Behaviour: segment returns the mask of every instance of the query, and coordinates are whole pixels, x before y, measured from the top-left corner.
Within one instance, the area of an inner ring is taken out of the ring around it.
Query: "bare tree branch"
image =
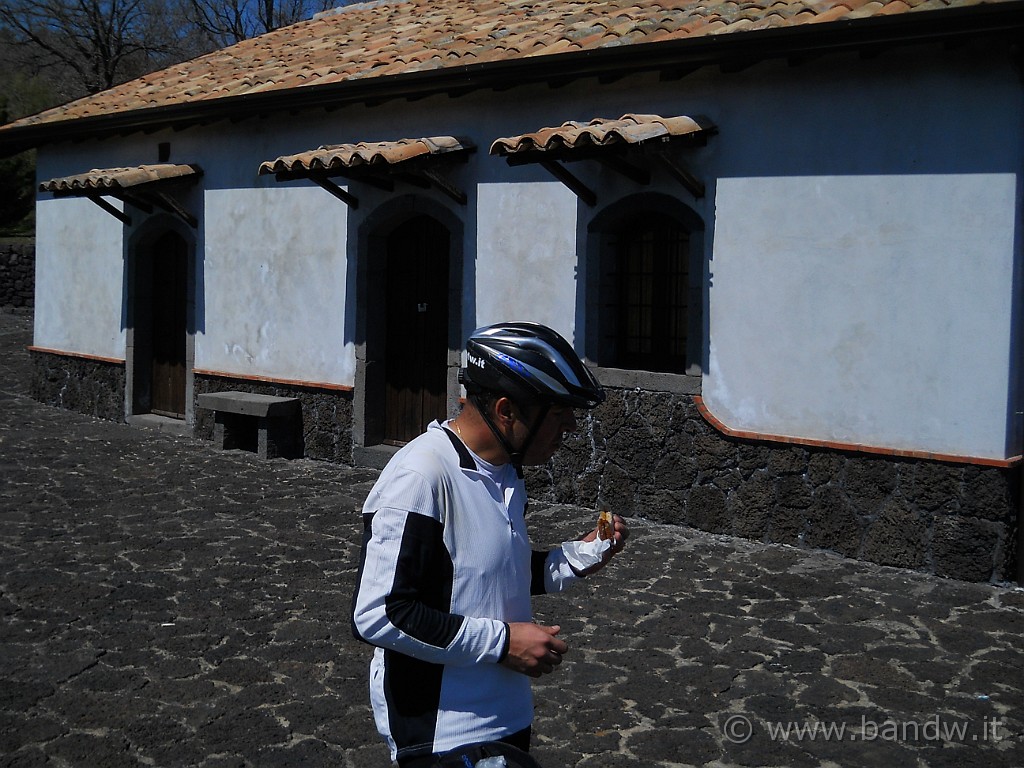
[[[328,0],[182,0],[185,15],[189,22],[201,31],[212,44],[219,47],[230,45],[310,17],[316,12],[328,9],[339,3]]]
[[[39,64],[55,67],[70,74],[79,81],[79,90],[90,93],[99,91],[141,73],[151,63],[161,63],[175,48],[176,31],[173,24],[154,24],[155,17],[168,17],[167,4],[154,0],[4,0],[0,5],[0,24],[12,32],[20,44],[31,46],[44,61]]]

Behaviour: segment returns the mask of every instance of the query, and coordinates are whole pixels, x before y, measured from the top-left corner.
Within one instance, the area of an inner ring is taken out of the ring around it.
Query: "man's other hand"
[[[561,663],[563,654],[568,650],[567,644],[556,637],[560,630],[559,626],[548,626],[527,622],[509,623],[509,650],[501,664],[515,671],[535,678],[552,672],[557,665]]]

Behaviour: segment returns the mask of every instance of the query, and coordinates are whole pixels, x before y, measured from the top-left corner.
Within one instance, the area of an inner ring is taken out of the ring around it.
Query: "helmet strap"
[[[521,479],[524,475],[522,462],[528,449],[544,421],[551,407],[550,403],[543,405],[540,410],[526,437],[518,450],[518,455],[514,456],[510,453],[510,459],[517,472],[518,477]]]
[[[523,462],[526,452],[540,428],[550,409],[551,404],[544,404],[537,418],[531,426],[528,434],[519,448],[515,449],[498,428],[482,405],[476,394],[467,395],[507,455],[516,472],[519,479],[524,477]]]

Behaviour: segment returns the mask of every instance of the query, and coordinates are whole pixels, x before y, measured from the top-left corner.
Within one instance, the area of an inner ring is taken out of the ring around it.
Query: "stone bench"
[[[298,398],[279,397],[236,391],[228,391],[197,395],[198,407],[213,411],[215,419],[214,442],[221,450],[238,449],[254,451],[261,458],[296,458],[301,456],[299,436],[301,432],[301,407]]]

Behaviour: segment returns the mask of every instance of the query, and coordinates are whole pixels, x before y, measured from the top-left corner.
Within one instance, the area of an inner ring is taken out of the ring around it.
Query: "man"
[[[468,364],[459,375],[467,393],[467,405],[455,419],[433,425],[393,456],[364,504],[364,550],[353,605],[354,635],[376,646],[370,672],[371,699],[377,726],[401,768],[435,766],[434,756],[467,744],[501,741],[527,751],[533,714],[530,678],[552,672],[568,649],[556,626],[533,624],[530,595],[557,591],[601,568],[623,546],[629,530],[616,515],[612,544],[599,563],[577,572],[560,547],[549,552],[531,552],[524,519],[526,497],[522,467],[546,463],[560,446],[563,434],[577,429],[573,408],[593,408],[605,399],[603,389],[564,339],[547,327],[531,323],[508,323],[477,329],[467,342]],[[583,538],[593,541],[596,529]]]

